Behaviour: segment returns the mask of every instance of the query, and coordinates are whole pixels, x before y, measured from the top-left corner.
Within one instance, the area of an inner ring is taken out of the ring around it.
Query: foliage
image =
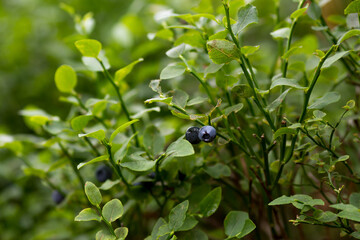
[[[19,113],[26,126],[20,128],[28,134],[17,134],[18,121],[11,123],[8,119],[0,125],[0,154],[4,168],[0,173],[2,192],[0,206],[4,210],[0,218],[5,224],[0,227],[2,239],[166,239],[282,239],[319,238],[338,239],[340,235],[360,239],[360,207],[358,150],[360,125],[358,120],[359,104],[359,0],[344,5],[342,14],[329,16],[322,1],[264,1],[223,0],[219,1],[153,1],[137,0],[124,4],[120,17],[111,1],[94,1],[93,12],[87,12],[90,4],[76,0],[73,4],[46,5],[63,18],[55,23],[61,40],[50,38],[40,49],[56,56],[52,65],[44,70],[40,82],[47,82],[42,89],[33,71],[27,79],[34,82],[34,93],[44,93],[25,103],[21,97],[21,109],[4,108],[12,116]],[[7,74],[15,76],[16,63],[20,55],[35,59],[33,50],[26,52],[10,48]],[[97,182],[95,171],[100,164],[111,167],[113,174],[106,174],[106,182]],[[199,129],[199,139],[193,146],[185,137],[186,130],[193,125]],[[16,27],[16,33],[28,36],[26,29]],[[56,192],[60,199],[51,203],[51,192]],[[14,2],[3,5],[5,9],[15,6],[22,8]],[[212,141],[199,141],[210,132]],[[73,29],[59,27],[72,21]],[[19,89],[23,89],[21,82],[15,82]],[[12,47],[8,42],[0,48]],[[27,18],[18,22],[26,25]]]

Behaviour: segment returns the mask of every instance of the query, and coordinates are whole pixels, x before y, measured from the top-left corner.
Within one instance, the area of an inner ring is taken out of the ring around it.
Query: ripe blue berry
[[[214,127],[210,126],[204,126],[199,130],[198,137],[200,140],[209,143],[207,142],[211,142],[215,139],[216,135],[216,129]]]
[[[201,142],[201,140],[199,138],[199,133],[198,135],[200,128],[198,127],[191,127],[187,129],[185,136],[186,140],[190,142],[192,144],[197,144]]]
[[[96,170],[95,175],[96,175],[96,179],[100,182],[104,182],[108,179],[111,179],[112,175],[112,171],[111,168],[110,168],[106,165],[101,165],[103,166],[99,166]]]
[[[53,201],[57,204],[60,204],[65,198],[65,196],[63,194],[56,190],[55,189],[52,193],[52,197]]]

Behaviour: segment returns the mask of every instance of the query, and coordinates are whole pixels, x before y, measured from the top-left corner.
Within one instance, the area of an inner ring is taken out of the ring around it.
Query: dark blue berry
[[[96,175],[96,179],[100,182],[104,182],[109,179],[111,179],[112,175],[112,171],[111,168],[106,165],[101,165],[103,166],[99,166],[96,170],[95,175]]]
[[[185,136],[186,140],[190,142],[192,144],[197,144],[201,142],[201,140],[199,138],[199,132],[200,128],[198,127],[191,127],[187,129]]]
[[[186,174],[183,173],[179,171],[178,174],[178,178],[180,181],[184,181],[186,177]]]
[[[207,142],[211,142],[215,139],[216,135],[216,129],[214,127],[210,126],[204,126],[199,130],[198,137],[200,140],[209,143]]]
[[[140,186],[148,190],[149,190],[153,187],[154,183],[155,182],[149,181],[140,181],[142,182],[137,182],[132,185],[135,186]]]
[[[60,204],[65,198],[65,196],[63,194],[56,190],[55,189],[52,193],[52,197],[53,201],[57,204]]]

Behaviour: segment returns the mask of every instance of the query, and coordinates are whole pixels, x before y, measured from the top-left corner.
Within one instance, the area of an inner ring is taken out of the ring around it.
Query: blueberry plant
[[[202,0],[193,12],[181,14],[168,9],[157,10],[154,15],[158,31],[147,34],[149,43],[159,38],[169,49],[161,55],[163,68],[155,80],[148,79],[146,86],[133,78],[135,72],[142,72],[147,58],[140,58],[116,69],[110,60],[111,49],[89,36],[93,27],[92,14],[79,17],[66,5],[62,5],[73,17],[81,37],[72,42],[81,62],[60,65],[54,74],[54,83],[61,94],[60,100],[71,107],[65,120],[37,108],[28,107],[19,112],[34,135],[28,136],[0,135],[0,146],[11,150],[24,164],[23,171],[25,175],[39,177],[48,188],[56,209],[71,209],[71,213],[62,216],[69,226],[76,224],[83,230],[71,229],[73,236],[66,235],[55,239],[145,239],[149,240],[184,239],[338,239],[344,237],[360,239],[360,166],[358,162],[360,137],[359,108],[360,95],[359,18],[360,0],[351,1],[344,10],[344,16],[323,13],[323,1],[293,0],[295,7],[289,16],[282,16],[282,1],[255,1],[253,5],[241,0]],[[94,93],[78,91],[78,84],[87,79],[87,88],[100,88]],[[272,4],[272,14],[262,15],[262,4]],[[54,159],[50,161],[36,161],[42,157]],[[46,234],[35,239],[48,239]]]

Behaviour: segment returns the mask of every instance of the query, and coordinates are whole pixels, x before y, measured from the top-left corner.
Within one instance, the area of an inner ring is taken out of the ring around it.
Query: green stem
[[[74,172],[78,178],[82,189],[84,188],[85,184],[85,182],[78,169],[77,168],[76,164],[74,160],[66,149],[61,143],[62,142],[58,142],[58,144],[62,151],[69,160],[71,164],[72,168]]]
[[[127,108],[125,103],[123,99],[118,86],[116,85],[112,76],[108,71],[101,60],[98,57],[97,59],[101,66],[103,70],[103,72],[105,76],[111,84],[115,90],[119,101],[122,108],[128,120],[129,121],[133,120],[132,119]],[[138,147],[140,146],[139,139],[137,135],[135,136],[136,146]],[[133,134],[134,134],[137,132],[134,124],[132,124],[131,127]]]

